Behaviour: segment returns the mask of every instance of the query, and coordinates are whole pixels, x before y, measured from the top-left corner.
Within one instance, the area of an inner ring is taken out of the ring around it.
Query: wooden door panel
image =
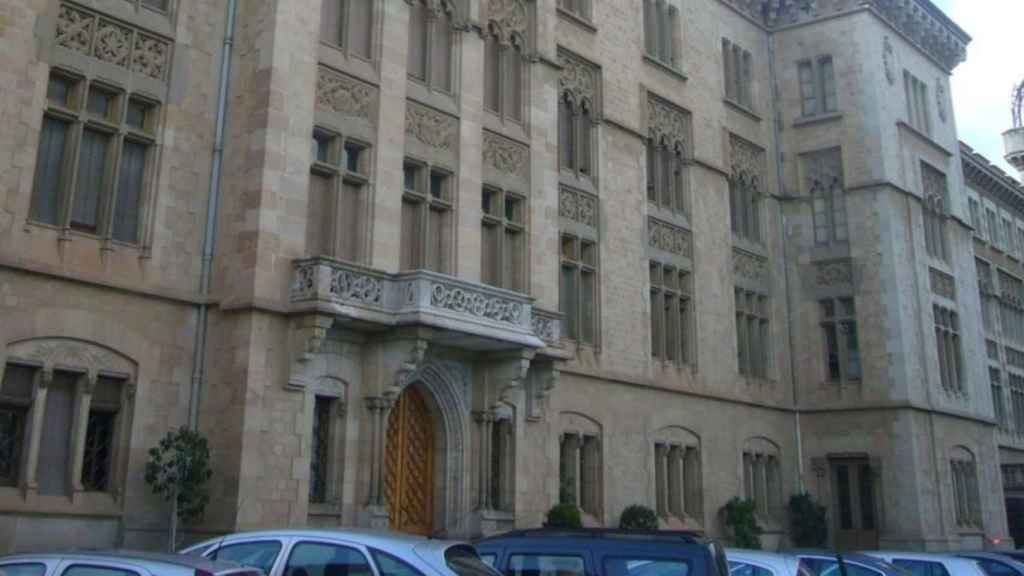
[[[426,400],[416,388],[409,388],[399,398],[390,415],[388,424],[384,482],[388,508],[390,527],[396,530],[428,535],[432,531],[433,517],[433,424]]]

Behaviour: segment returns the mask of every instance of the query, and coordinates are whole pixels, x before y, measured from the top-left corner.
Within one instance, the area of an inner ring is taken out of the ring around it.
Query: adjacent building
[[[1014,461],[1012,333],[1024,330],[1010,299],[997,331],[987,329],[985,284],[974,261],[984,255],[971,197],[996,209],[997,234],[1020,195],[971,183],[977,158],[960,150],[948,78],[965,56],[969,36],[927,0],[244,0],[15,0],[0,7],[0,363],[0,551],[66,545],[160,546],[167,511],[142,480],[148,449],[173,427],[198,426],[215,453],[211,504],[193,535],[284,525],[389,527],[419,533],[466,536],[537,524],[559,500],[578,505],[588,525],[614,525],[626,505],[656,508],[664,526],[729,536],[719,509],[735,495],[755,500],[767,546],[786,541],[788,496],[807,489],[828,507],[832,544],[840,547],[977,548],[1009,535],[1001,479]]]

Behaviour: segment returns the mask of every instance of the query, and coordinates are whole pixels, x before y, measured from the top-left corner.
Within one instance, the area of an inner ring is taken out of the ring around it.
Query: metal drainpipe
[[[796,373],[797,369],[795,351],[793,318],[794,312],[793,294],[791,288],[789,261],[787,246],[787,228],[782,207],[785,200],[784,190],[783,163],[780,123],[781,115],[779,100],[775,61],[775,36],[769,32],[768,38],[769,70],[771,81],[773,116],[772,120],[778,192],[779,197],[777,203],[779,216],[784,272],[784,282],[788,317],[786,322],[790,363],[790,375],[795,423],[795,439],[797,455],[798,492],[805,493],[803,449]]]
[[[188,427],[193,430],[198,429],[200,396],[205,376],[205,355],[208,321],[208,303],[212,262],[214,254],[216,235],[217,211],[219,202],[221,169],[223,154],[224,130],[226,115],[226,105],[229,87],[231,59],[234,39],[236,8],[236,0],[228,0],[226,12],[226,24],[221,57],[214,143],[212,153],[212,163],[208,186],[207,216],[204,235],[199,290],[199,307],[193,354],[193,366],[189,404],[189,414]]]

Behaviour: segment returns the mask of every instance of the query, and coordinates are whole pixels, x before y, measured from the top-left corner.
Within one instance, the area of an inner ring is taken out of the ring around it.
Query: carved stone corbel
[[[552,391],[560,381],[560,372],[555,362],[533,362],[533,373],[530,381],[531,387],[527,396],[526,419],[532,422],[539,422],[542,418],[547,399]]]
[[[319,314],[310,314],[292,320],[291,347],[291,367],[288,384],[289,389],[303,390],[307,384],[302,375],[302,367],[318,353],[334,321],[334,316]]]
[[[535,354],[534,350],[522,350],[513,357],[504,358],[497,362],[493,370],[492,374],[496,387],[496,397],[495,409],[503,404],[508,405],[514,404],[514,393],[519,390],[524,389],[531,362]]]
[[[417,339],[414,343],[410,352],[408,359],[403,362],[396,372],[394,389],[392,391],[395,396],[411,382],[415,375],[423,366],[429,346],[429,342],[425,339]]]

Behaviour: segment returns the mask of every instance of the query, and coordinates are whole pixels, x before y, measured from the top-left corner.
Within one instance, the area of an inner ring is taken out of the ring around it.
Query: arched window
[[[651,137],[647,143],[647,164],[648,168],[647,179],[648,200],[663,208],[687,214],[686,193],[687,183],[685,173],[687,167],[682,144],[677,142],[671,142],[665,137],[658,139]]]
[[[731,215],[733,232],[737,235],[750,241],[761,242],[760,227],[760,220],[759,183],[757,177],[750,175],[745,172],[734,173],[729,182],[731,201]]]
[[[845,195],[843,186],[840,149],[836,148],[806,155],[802,158],[807,184],[807,189],[812,201],[815,236],[815,241],[820,244],[828,244],[848,241],[848,232]]]
[[[344,456],[345,420],[348,387],[346,383],[336,378],[325,376],[316,380],[308,389],[306,413],[311,414],[310,431],[310,469],[309,504],[337,506],[341,499]]]
[[[563,169],[575,171],[577,153],[576,148],[577,135],[574,128],[576,123],[575,114],[575,107],[571,95],[567,93],[561,97],[559,104],[559,140],[560,164]]]
[[[980,502],[980,495],[978,481],[978,473],[974,454],[964,446],[958,446],[951,449],[950,458],[951,479],[953,487],[954,507],[956,523],[960,527],[982,527],[983,523]]]
[[[782,509],[782,486],[780,462],[780,452],[777,444],[765,438],[756,437],[748,439],[745,443],[742,454],[743,482],[743,493],[745,498],[754,501],[758,514],[768,517],[773,517],[779,515]]]
[[[600,423],[580,414],[567,412],[561,415],[560,452],[560,502],[577,505],[584,513],[594,517],[600,518],[603,506],[602,465],[602,433]]]
[[[446,0],[431,2],[427,0],[413,0],[409,6],[409,43],[407,61],[408,74],[411,78],[439,91],[450,93],[452,89],[453,28],[455,12],[454,4]]]
[[[528,57],[529,45],[528,37],[532,12],[528,3],[524,1],[512,3],[508,11],[498,14],[493,14],[486,27],[484,72],[485,76],[485,109],[498,115],[500,119],[522,122],[524,118],[526,82],[526,69],[525,62]]]
[[[703,523],[703,500],[700,440],[697,435],[681,427],[671,426],[659,430],[655,437],[654,446],[656,509],[659,516],[666,519],[675,519],[682,522],[689,520]]]

